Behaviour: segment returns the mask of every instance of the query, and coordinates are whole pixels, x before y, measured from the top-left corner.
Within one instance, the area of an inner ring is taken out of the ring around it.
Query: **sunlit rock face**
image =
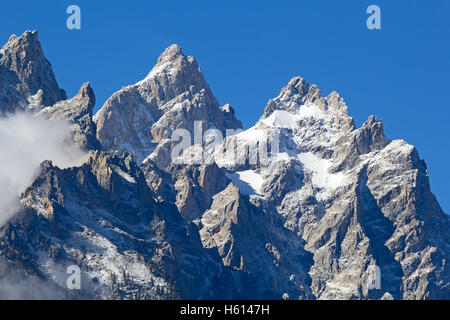
[[[95,97],[88,83],[83,85],[76,96],[69,100],[57,95],[59,89],[50,84],[33,84],[26,78],[31,94],[39,85],[41,98],[34,104],[17,97],[28,96],[28,91],[5,91],[4,95],[25,109],[37,110],[39,116],[52,121],[65,120],[71,124],[71,136],[81,149],[90,150],[88,159],[83,165],[62,169],[48,161],[44,162],[35,180],[21,196],[22,210],[0,229],[0,262],[29,274],[34,280],[56,289],[51,291],[68,298],[74,298],[66,289],[62,276],[67,265],[77,265],[82,269],[83,287],[76,298],[174,299],[450,299],[450,223],[431,191],[426,165],[414,147],[401,140],[390,140],[385,135],[382,121],[371,116],[360,128],[356,127],[345,102],[335,91],[325,97],[318,87],[299,77],[291,79],[278,96],[270,100],[253,127],[228,137],[217,146],[204,148],[198,145],[176,158],[171,155],[176,142],[171,139],[174,131],[184,129],[195,137],[195,123],[200,123],[202,131],[217,129],[225,136],[227,130],[242,128],[229,104],[221,107],[205,80],[195,59],[184,54],[177,45],[166,49],[146,78],[113,94],[92,117]],[[201,154],[200,161],[192,161],[191,153]],[[237,152],[223,153],[231,144]],[[374,270],[379,279],[373,283]],[[0,81],[6,78],[0,69]]]
[[[204,78],[199,66],[193,57],[185,55],[177,45],[172,45],[159,57],[157,63],[144,80],[124,88],[112,95],[94,117],[98,127],[97,137],[107,150],[127,150],[132,152],[140,162],[152,154],[158,144],[171,138],[173,131],[177,129],[186,129],[194,135],[194,121],[201,121],[202,129],[215,128],[225,133],[226,129],[241,128],[241,123],[235,118],[233,109],[228,106],[221,108]],[[157,153],[153,157],[158,157]]]
[[[43,108],[42,110],[38,112],[37,116],[49,120],[61,120],[68,121],[71,126],[71,132],[74,141],[82,150],[97,150],[102,148],[96,137],[96,126],[93,120],[93,111],[96,101],[94,92],[89,83],[83,84],[78,93],[72,99],[61,101],[51,106]]]
[[[0,50],[0,113],[11,113],[18,110],[33,109],[38,109],[44,106],[49,106],[61,100],[66,99],[65,91],[59,88],[52,70],[50,62],[45,57],[39,40],[37,31],[27,31],[19,37],[12,35],[9,40]]]

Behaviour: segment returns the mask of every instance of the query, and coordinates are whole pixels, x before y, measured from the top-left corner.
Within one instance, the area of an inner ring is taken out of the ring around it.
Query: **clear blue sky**
[[[38,29],[47,58],[51,61],[59,83],[71,97],[85,81],[90,81],[96,93],[98,108],[115,91],[126,85],[139,81],[147,74],[164,48],[177,42],[186,53],[196,57],[213,91],[221,103],[231,103],[246,127],[251,126],[261,115],[268,99],[274,97],[291,77],[298,75],[319,86],[324,94],[337,90],[348,103],[351,114],[359,126],[371,114],[384,120],[387,135],[392,139],[402,138],[417,147],[421,157],[427,161],[431,177],[432,189],[446,212],[450,213],[449,181],[450,137],[448,130],[450,122],[450,41],[450,0],[411,0],[281,1],[195,1],[87,1],[83,0],[63,1],[23,1],[2,1],[0,13],[0,41],[6,42],[11,33],[19,34],[28,29]],[[69,31],[66,27],[66,7],[71,4],[78,4],[82,11],[82,31]],[[371,4],[380,5],[382,12],[382,30],[371,31],[366,28],[366,8]]]

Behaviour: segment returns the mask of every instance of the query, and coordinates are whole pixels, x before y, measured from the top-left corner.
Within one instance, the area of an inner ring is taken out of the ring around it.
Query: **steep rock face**
[[[23,211],[9,223],[0,230],[1,240],[0,254],[3,259],[16,261],[27,272],[36,274],[37,279],[51,283],[63,292],[65,287],[65,269],[72,264],[82,269],[82,288],[77,297],[90,298],[136,298],[140,299],[183,298],[230,298],[234,289],[222,278],[231,278],[231,271],[225,270],[215,253],[202,247],[196,226],[184,222],[174,206],[155,202],[142,172],[129,155],[119,157],[93,151],[88,162],[80,167],[60,170],[49,162],[43,163],[41,173],[30,187],[22,196]]]
[[[174,187],[176,192],[175,203],[183,217],[189,222],[200,217],[205,210],[208,209],[211,204],[213,196],[225,189],[230,180],[226,177],[225,172],[214,163],[203,165],[192,165],[184,166],[173,164],[166,170],[171,174]]]
[[[43,109],[37,114],[48,120],[67,120],[72,124],[71,131],[76,144],[83,150],[97,150],[101,148],[99,142],[96,138],[96,126],[92,119],[93,115],[93,109],[95,105],[95,95],[89,83],[85,83],[80,89],[77,95],[72,98],[72,99],[59,102],[52,106]]]
[[[360,129],[356,129],[343,101],[336,92],[323,99],[316,86],[307,84],[302,78],[293,78],[281,92],[279,96],[268,103],[263,116],[255,126],[226,140],[214,157],[220,166],[228,169],[234,183],[241,187],[241,192],[247,193],[255,204],[265,212],[279,212],[284,218],[284,226],[306,241],[305,249],[313,254],[314,261],[309,272],[312,279],[311,288],[315,297],[321,299],[355,299],[374,298],[417,299],[449,297],[448,259],[449,255],[449,234],[443,230],[449,226],[449,218],[442,211],[430,190],[426,167],[414,148],[403,141],[390,141],[384,135],[382,122],[371,116]],[[368,281],[373,266],[379,266],[381,273],[381,288],[369,290]],[[222,149],[230,145],[241,146],[240,151],[223,158]],[[260,151],[267,151],[268,156],[260,157]],[[275,148],[271,142],[277,138],[279,142]]]
[[[203,212],[209,208],[213,200],[213,196],[225,189],[231,180],[227,177],[226,170],[219,168],[214,162],[202,164],[183,164],[171,163],[165,170],[161,170],[153,161],[148,160],[140,165],[146,177],[147,182],[150,188],[161,201],[172,203],[177,206],[180,213],[186,221],[190,222],[202,216]]]
[[[51,65],[44,55],[39,41],[38,40],[38,31],[27,31],[19,37],[12,35],[9,40],[0,50],[0,112],[3,113],[7,112],[11,113],[17,110],[32,109],[38,109],[43,106],[49,106],[61,100],[67,99],[64,91],[59,88],[52,70]]]
[[[203,75],[197,63],[193,57],[184,55],[178,45],[173,45],[165,50],[163,54],[159,57],[156,65],[144,80],[116,92],[103,106],[95,116],[95,120],[98,126],[97,137],[107,150],[128,150],[136,156],[139,162],[151,154],[158,144],[170,138],[175,129],[187,129],[193,136],[194,130],[194,121],[201,121],[201,129],[216,128],[225,133],[225,128],[240,128],[241,124],[234,116],[234,111],[228,106],[221,108],[204,79]]]
[[[231,183],[226,189],[214,196],[214,200],[211,206],[196,223],[199,225],[202,242],[206,248],[217,248],[224,265],[248,273],[254,281],[253,285],[258,289],[255,298],[264,299],[278,299],[282,298],[303,299],[313,298],[310,289],[311,282],[308,272],[312,262],[311,254],[303,250],[304,242],[293,233],[285,229],[275,215],[264,213],[241,195],[237,187]],[[242,291],[250,288],[241,288]]]
[[[37,281],[47,283],[58,296],[81,298],[170,298],[209,299],[223,298],[328,299],[450,299],[450,247],[449,218],[442,211],[430,188],[426,165],[414,147],[401,140],[390,141],[385,135],[382,122],[372,116],[357,129],[343,99],[334,91],[325,98],[317,87],[296,76],[268,103],[263,115],[252,128],[229,137],[219,146],[212,144],[207,134],[203,146],[195,145],[174,158],[171,153],[178,141],[170,139],[175,129],[187,129],[193,139],[196,132],[214,128],[223,133],[242,127],[229,104],[220,108],[193,57],[185,56],[177,45],[171,46],[159,58],[157,64],[143,81],[114,93],[92,120],[95,97],[89,85],[85,84],[74,98],[63,102],[57,94],[44,96],[44,92],[59,92],[42,76],[48,68],[39,47],[34,51],[12,36],[8,46],[19,52],[33,52],[17,60],[10,49],[0,51],[0,84],[3,106],[41,111],[39,115],[51,120],[65,119],[73,123],[72,132],[77,144],[86,149],[104,149],[90,153],[89,161],[83,166],[61,170],[47,161],[42,164],[41,173],[21,197],[23,210],[0,230],[0,265],[12,266]],[[70,265],[80,266],[83,277],[82,290],[73,296],[65,288],[66,268]],[[381,288],[370,288],[374,267],[380,268]],[[36,46],[32,32],[23,36]],[[35,68],[32,61],[39,61],[42,66]],[[31,65],[23,69],[18,61]],[[0,282],[4,274],[0,267]]]
[[[39,40],[37,31],[27,31],[19,37],[12,35],[7,43],[0,50],[0,115],[22,111],[27,111],[49,120],[65,120],[72,124],[71,128],[72,134],[77,145],[84,150],[96,150],[101,148],[96,136],[96,127],[93,121],[93,109],[95,105],[95,95],[88,82],[84,84],[76,96],[68,101],[64,91],[59,88],[49,62],[45,57]]]

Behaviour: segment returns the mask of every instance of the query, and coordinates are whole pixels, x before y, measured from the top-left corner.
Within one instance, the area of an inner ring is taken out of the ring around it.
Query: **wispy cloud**
[[[70,132],[70,124],[63,121],[49,121],[39,118],[27,113],[18,113],[0,119],[0,225],[6,222],[18,208],[20,195],[32,182],[37,175],[41,163],[46,160],[50,160],[56,165],[61,168],[76,166],[81,164],[87,160],[87,154],[81,151],[73,142]]]

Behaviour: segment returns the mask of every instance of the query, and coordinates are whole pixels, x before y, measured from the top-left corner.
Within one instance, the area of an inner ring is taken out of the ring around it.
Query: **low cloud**
[[[51,160],[53,164],[61,168],[65,168],[80,165],[86,161],[88,156],[74,144],[70,131],[70,124],[63,121],[50,121],[25,113],[18,113],[0,119],[0,225],[4,224],[19,208],[19,197],[33,181],[39,172],[40,164],[46,160]]]
[[[1,261],[0,262],[0,300],[34,300],[65,299],[66,297],[63,290],[50,282],[41,280],[36,277],[31,277],[25,274],[25,272],[14,268]]]

